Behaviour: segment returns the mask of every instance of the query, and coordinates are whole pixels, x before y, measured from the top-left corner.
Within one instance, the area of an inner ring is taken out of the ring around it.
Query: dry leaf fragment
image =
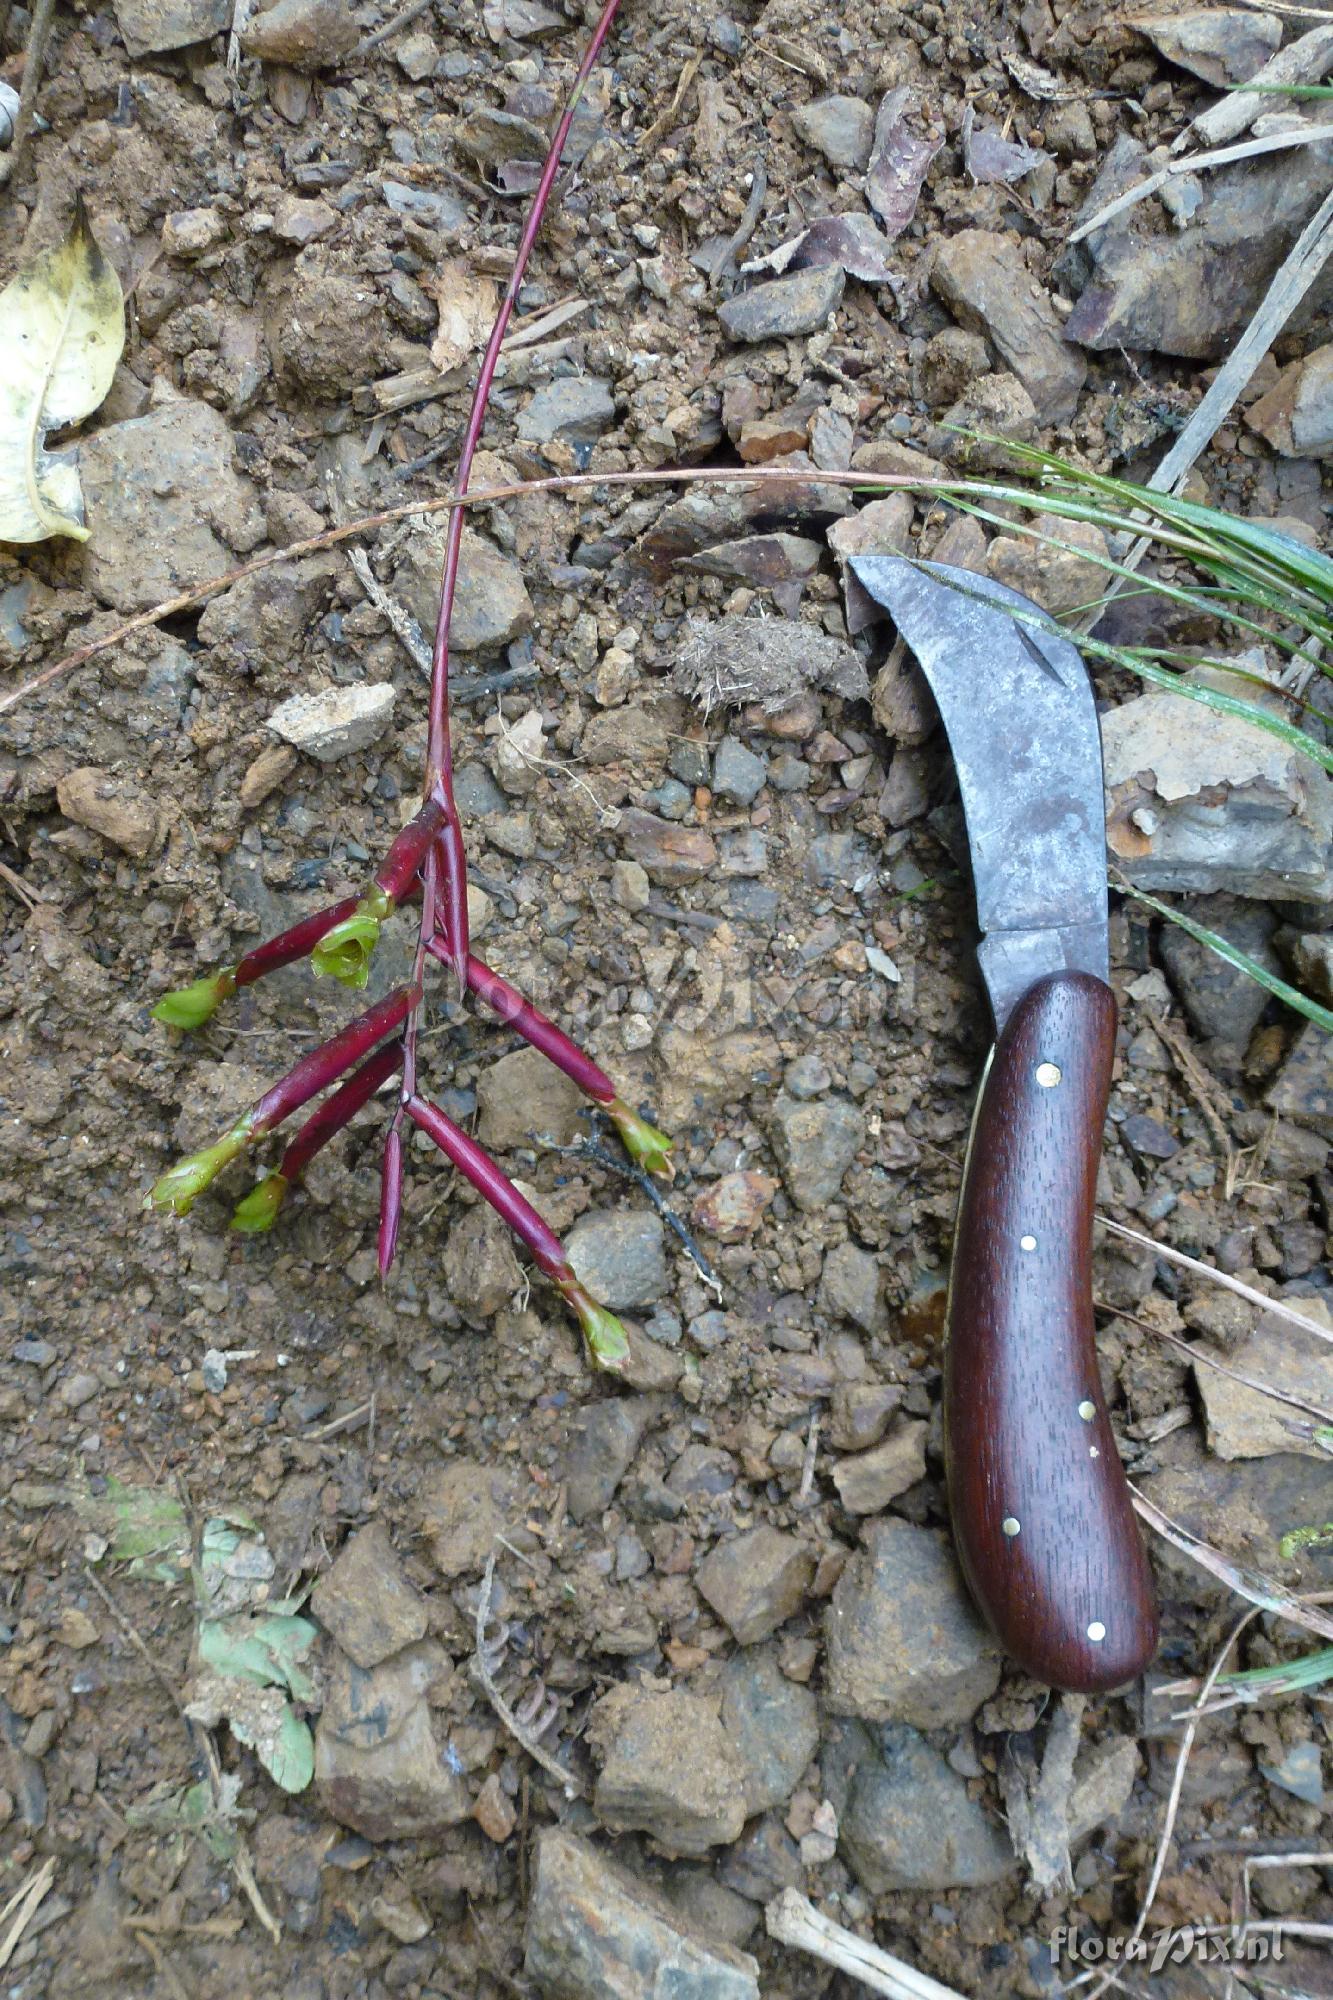
[[[80,200],[71,231],[61,245],[40,255],[0,293],[0,352],[6,361],[0,383],[0,541],[29,544],[58,534],[87,539],[76,464],[72,453],[50,454],[44,447],[45,433],[83,421],[104,400],[124,345],[124,309],[120,283],[92,235]]]
[[[944,143],[942,138],[918,136],[909,125],[908,114],[913,105],[914,93],[905,85],[888,93],[880,104],[876,118],[871,156],[865,183],[865,197],[882,222],[890,240],[900,235],[911,222],[928,168]]]
[[[431,363],[443,374],[456,367],[483,345],[495,318],[496,290],[493,281],[470,270],[462,260],[446,260],[432,276],[422,277],[423,288],[434,297],[438,310],[438,326],[430,350]]]
[[[1049,156],[1040,149],[1006,138],[998,129],[976,123],[973,107],[969,104],[963,113],[962,134],[965,168],[976,184],[1012,183],[1037,167]]]
[[[853,213],[822,217],[769,252],[747,261],[741,268],[745,275],[768,269],[778,275],[787,269],[838,264],[849,275],[867,282],[901,286],[902,274],[893,270],[890,263],[891,244],[869,217]]]

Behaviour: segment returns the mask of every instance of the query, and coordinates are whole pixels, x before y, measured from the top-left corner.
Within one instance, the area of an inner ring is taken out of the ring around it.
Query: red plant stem
[[[429,798],[395,838],[374,878],[374,884],[396,903],[400,902],[414,881],[432,841],[440,831],[445,818],[445,809],[436,801]]]
[[[562,1071],[586,1094],[599,1103],[609,1103],[618,1095],[613,1081],[554,1023],[476,955],[469,952],[466,977],[467,988],[484,1002],[498,1017]],[[429,945],[430,954],[442,963],[449,964],[453,958],[444,939],[437,935]]]
[[[305,1056],[257,1101],[250,1114],[252,1140],[268,1132],[366,1056],[387,1035],[407,1018],[417,993],[410,986],[399,987],[349,1023],[320,1047]]]
[[[464,984],[468,947],[465,858],[453,800],[449,707],[450,628],[457,583],[463,525],[462,507],[450,511],[443,568],[440,607],[433,648],[424,798],[438,800],[448,813],[454,830],[446,856],[445,906],[452,957],[460,986]],[[490,397],[497,363],[523,278],[560,165],[561,155],[585,85],[619,9],[620,0],[607,0],[581,62],[570,96],[554,133],[521,236],[510,277],[483,356],[455,478],[455,495],[465,494]],[[428,885],[424,900],[420,935],[422,954],[435,934],[437,913],[433,888]],[[404,1070],[404,1102],[412,1087]]]
[[[289,1183],[295,1181],[322,1147],[350,1122],[384,1082],[398,1070],[402,1059],[402,1042],[396,1037],[377,1050],[322,1103],[302,1126],[284,1152],[277,1170]]]
[[[493,1208],[529,1250],[541,1271],[558,1283],[575,1283],[574,1273],[559,1239],[527,1200],[474,1140],[433,1104],[415,1095],[406,1105],[407,1113]]]
[[[423,907],[423,926],[419,929],[414,959],[413,988],[414,1001],[406,1017],[403,1039],[403,1061],[400,1094],[386,1139],[381,1169],[380,1216],[377,1243],[377,1263],[381,1281],[386,1280],[396,1252],[402,1209],[404,1174],[403,1129],[409,1096],[416,1094],[417,1052],[427,939],[424,914],[434,906],[440,850],[439,837],[428,845],[421,880]],[[447,810],[457,824],[451,799]]]
[[[387,1278],[395,1257],[401,1220],[403,1189],[403,1141],[401,1131],[394,1125],[387,1134],[381,1180],[380,1210],[377,1241],[377,1267],[381,1281]]]
[[[313,914],[289,929],[255,947],[243,956],[234,969],[232,978],[235,989],[246,986],[274,971],[308,957],[329,930],[356,912],[360,898],[353,896]]]

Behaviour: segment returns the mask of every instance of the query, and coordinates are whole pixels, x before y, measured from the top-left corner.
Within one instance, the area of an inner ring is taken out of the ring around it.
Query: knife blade
[[[1030,599],[974,572],[896,557],[857,555],[849,563],[860,584],[888,612],[930,681],[951,746],[965,813],[982,941],[977,951],[997,1034],[981,1083],[961,1187],[947,1312],[944,1419],[947,1479],[955,1542],[971,1592],[1006,1649],[1033,1677],[1065,1690],[1095,1693],[1142,1673],[1157,1646],[1157,1614],[1151,1575],[1106,1410],[1096,1356],[1091,1283],[1092,1217],[1118,1019],[1109,976],[1104,799],[1099,728],[1091,686],[1079,651]]]

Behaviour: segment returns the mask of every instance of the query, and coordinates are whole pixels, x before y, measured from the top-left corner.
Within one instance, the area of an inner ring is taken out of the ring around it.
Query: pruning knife
[[[1157,1645],[1157,1615],[1151,1575],[1106,1411],[1097,1362],[1090,1284],[1094,1203],[1118,1018],[1109,979],[1105,817],[1100,738],[1092,690],[1080,653],[1027,597],[969,570],[887,556],[853,556],[855,578],[889,614],[929,680],[951,745],[967,824],[982,941],[977,952],[997,1031],[980,1088],[962,1180],[947,1313],[944,1420],[947,1479],[955,1541],[972,1594],[1007,1651],[1032,1676],[1057,1688],[1088,1693],[1119,1686],[1144,1670]]]

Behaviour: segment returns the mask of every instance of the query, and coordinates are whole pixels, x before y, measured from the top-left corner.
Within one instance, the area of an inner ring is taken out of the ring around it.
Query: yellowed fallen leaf
[[[124,307],[120,282],[92,235],[80,201],[71,231],[61,245],[38,256],[0,295],[0,495],[0,541],[29,544],[58,534],[86,540],[81,492],[73,453],[48,453],[44,441],[47,433],[83,421],[105,398],[124,345]]]
[[[437,331],[431,345],[430,358],[435,368],[444,374],[459,365],[484,344],[494,321],[497,299],[493,280],[469,270],[462,260],[446,260],[432,276],[421,280],[423,286],[436,300],[439,317]]]

